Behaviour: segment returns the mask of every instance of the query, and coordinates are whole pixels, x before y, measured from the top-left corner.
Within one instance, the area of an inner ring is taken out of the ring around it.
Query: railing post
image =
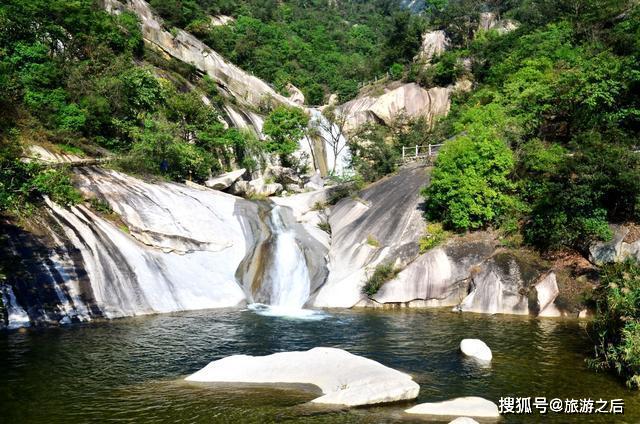
[[[417,159],[418,156],[419,147],[417,144],[415,147],[415,155]]]
[[[402,149],[402,159],[404,162],[405,158],[405,146],[403,146]]]
[[[430,142],[428,145],[428,156],[431,157],[432,155],[432,147]]]

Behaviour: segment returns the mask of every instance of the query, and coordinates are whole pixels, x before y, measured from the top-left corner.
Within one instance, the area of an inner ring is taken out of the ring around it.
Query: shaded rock
[[[321,347],[302,352],[283,352],[265,356],[234,355],[212,362],[201,370],[187,377],[186,380],[200,382],[223,382],[275,384],[294,383],[316,385],[324,395],[311,401],[317,403],[355,406],[414,399],[418,395],[419,387],[410,376],[382,365],[369,359],[357,356],[340,349]]]
[[[542,271],[536,264],[529,263],[510,253],[504,252],[495,255],[481,264],[478,271],[472,278],[472,291],[456,309],[464,312],[519,314],[529,314],[527,290],[538,278]]]
[[[236,181],[230,188],[229,192],[234,195],[239,196],[246,196],[250,190],[249,183],[248,181],[240,180],[241,181]]]
[[[291,193],[296,194],[301,193],[304,191],[299,185],[295,184],[288,184],[283,188],[289,193]]]
[[[560,311],[554,303],[559,294],[559,290],[556,279],[556,276],[554,272],[550,272],[539,282],[534,286],[537,294],[538,316],[545,317],[558,317],[562,315]]]
[[[301,178],[297,175],[295,173],[293,169],[287,167],[277,166],[268,166],[264,174],[264,179],[272,179],[275,181],[284,185],[289,184],[296,184],[298,185],[302,183]]]
[[[204,185],[209,188],[217,190],[224,190],[228,188],[246,173],[246,169],[242,168],[242,169],[237,170],[226,173],[221,174],[215,177],[213,177],[205,181]]]
[[[420,404],[404,411],[411,414],[450,416],[458,416],[462,415],[472,417],[490,417],[494,418],[500,416],[498,407],[495,403],[480,397],[463,397],[441,402],[427,403]]]
[[[484,362],[490,362],[492,359],[492,353],[490,349],[482,340],[476,339],[463,339],[460,344],[460,348],[461,352],[465,355]]]
[[[627,259],[632,258],[640,261],[640,240],[636,240],[632,242],[625,241],[630,231],[628,227],[621,225],[615,225],[611,224],[610,229],[612,230],[613,236],[611,240],[606,242],[598,242],[593,244],[589,250],[589,260],[596,265],[600,266],[608,263],[623,262]]]

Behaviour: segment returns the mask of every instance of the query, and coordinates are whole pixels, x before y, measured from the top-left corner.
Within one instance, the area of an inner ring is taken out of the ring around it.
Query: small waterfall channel
[[[303,309],[312,292],[312,278],[303,245],[298,239],[298,235],[294,227],[289,221],[285,208],[271,204],[271,208],[264,218],[265,224],[268,228],[270,235],[257,249],[262,258],[258,259],[254,256],[253,261],[257,261],[261,264],[260,268],[254,276],[252,285],[254,292],[250,297],[255,301],[250,304],[249,308],[263,315],[305,318],[317,318],[323,316],[317,311]]]

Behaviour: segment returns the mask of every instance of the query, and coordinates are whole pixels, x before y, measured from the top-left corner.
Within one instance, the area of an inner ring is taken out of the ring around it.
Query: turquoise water
[[[185,383],[182,379],[211,361],[232,354],[262,355],[280,351],[308,349],[319,345],[342,348],[411,374],[422,388],[417,402],[436,401],[461,396],[482,396],[496,402],[503,396],[541,396],[562,398],[625,399],[625,416],[555,414],[524,416],[507,415],[501,422],[607,422],[640,423],[640,398],[637,392],[630,392],[611,375],[594,373],[585,367],[584,358],[590,353],[591,345],[583,323],[573,320],[536,319],[527,317],[488,316],[437,311],[329,311],[323,320],[303,320],[259,315],[249,310],[212,310],[125,319],[65,327],[0,334],[0,415],[2,423],[172,423],[223,423],[302,422],[343,423],[425,422],[401,412],[415,402],[353,409],[323,407],[307,404],[318,395],[308,388],[244,386],[208,386]],[[469,337],[482,339],[493,349],[494,359],[490,368],[483,368],[461,357],[457,350],[460,339]]]

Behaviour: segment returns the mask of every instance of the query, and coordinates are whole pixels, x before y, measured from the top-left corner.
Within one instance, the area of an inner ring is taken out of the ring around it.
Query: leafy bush
[[[430,219],[441,221],[447,226],[458,231],[482,228],[499,220],[516,202],[514,195],[515,185],[509,178],[514,166],[514,156],[504,141],[487,131],[478,131],[461,136],[445,144],[439,152],[431,178],[431,184],[422,192],[426,199],[427,213]]]
[[[600,285],[596,292],[597,312],[592,329],[593,336],[596,341],[595,358],[588,361],[590,366],[598,370],[612,370],[625,379],[627,386],[636,389],[640,389],[640,264],[629,261],[624,263],[608,265],[602,269]]]
[[[351,164],[360,176],[367,182],[374,181],[396,170],[399,157],[398,150],[389,139],[390,137],[389,130],[379,125],[364,125],[364,126],[348,140],[349,146],[351,153]]]
[[[268,116],[264,123],[263,130],[264,134],[269,137],[265,145],[266,151],[279,154],[284,166],[289,166],[288,156],[297,150],[299,142],[306,133],[309,118],[302,109],[291,107],[279,106]]]
[[[450,235],[450,233],[444,229],[441,223],[431,223],[427,225],[426,234],[419,239],[419,245],[420,253],[424,253],[429,250],[443,243]]]
[[[380,247],[380,242],[371,234],[370,233],[367,237],[366,241],[368,245],[369,245],[376,248]]]
[[[384,283],[391,280],[398,274],[400,270],[396,269],[392,264],[380,264],[376,266],[376,267],[372,275],[368,279],[362,289],[363,293],[370,297],[376,294]]]

